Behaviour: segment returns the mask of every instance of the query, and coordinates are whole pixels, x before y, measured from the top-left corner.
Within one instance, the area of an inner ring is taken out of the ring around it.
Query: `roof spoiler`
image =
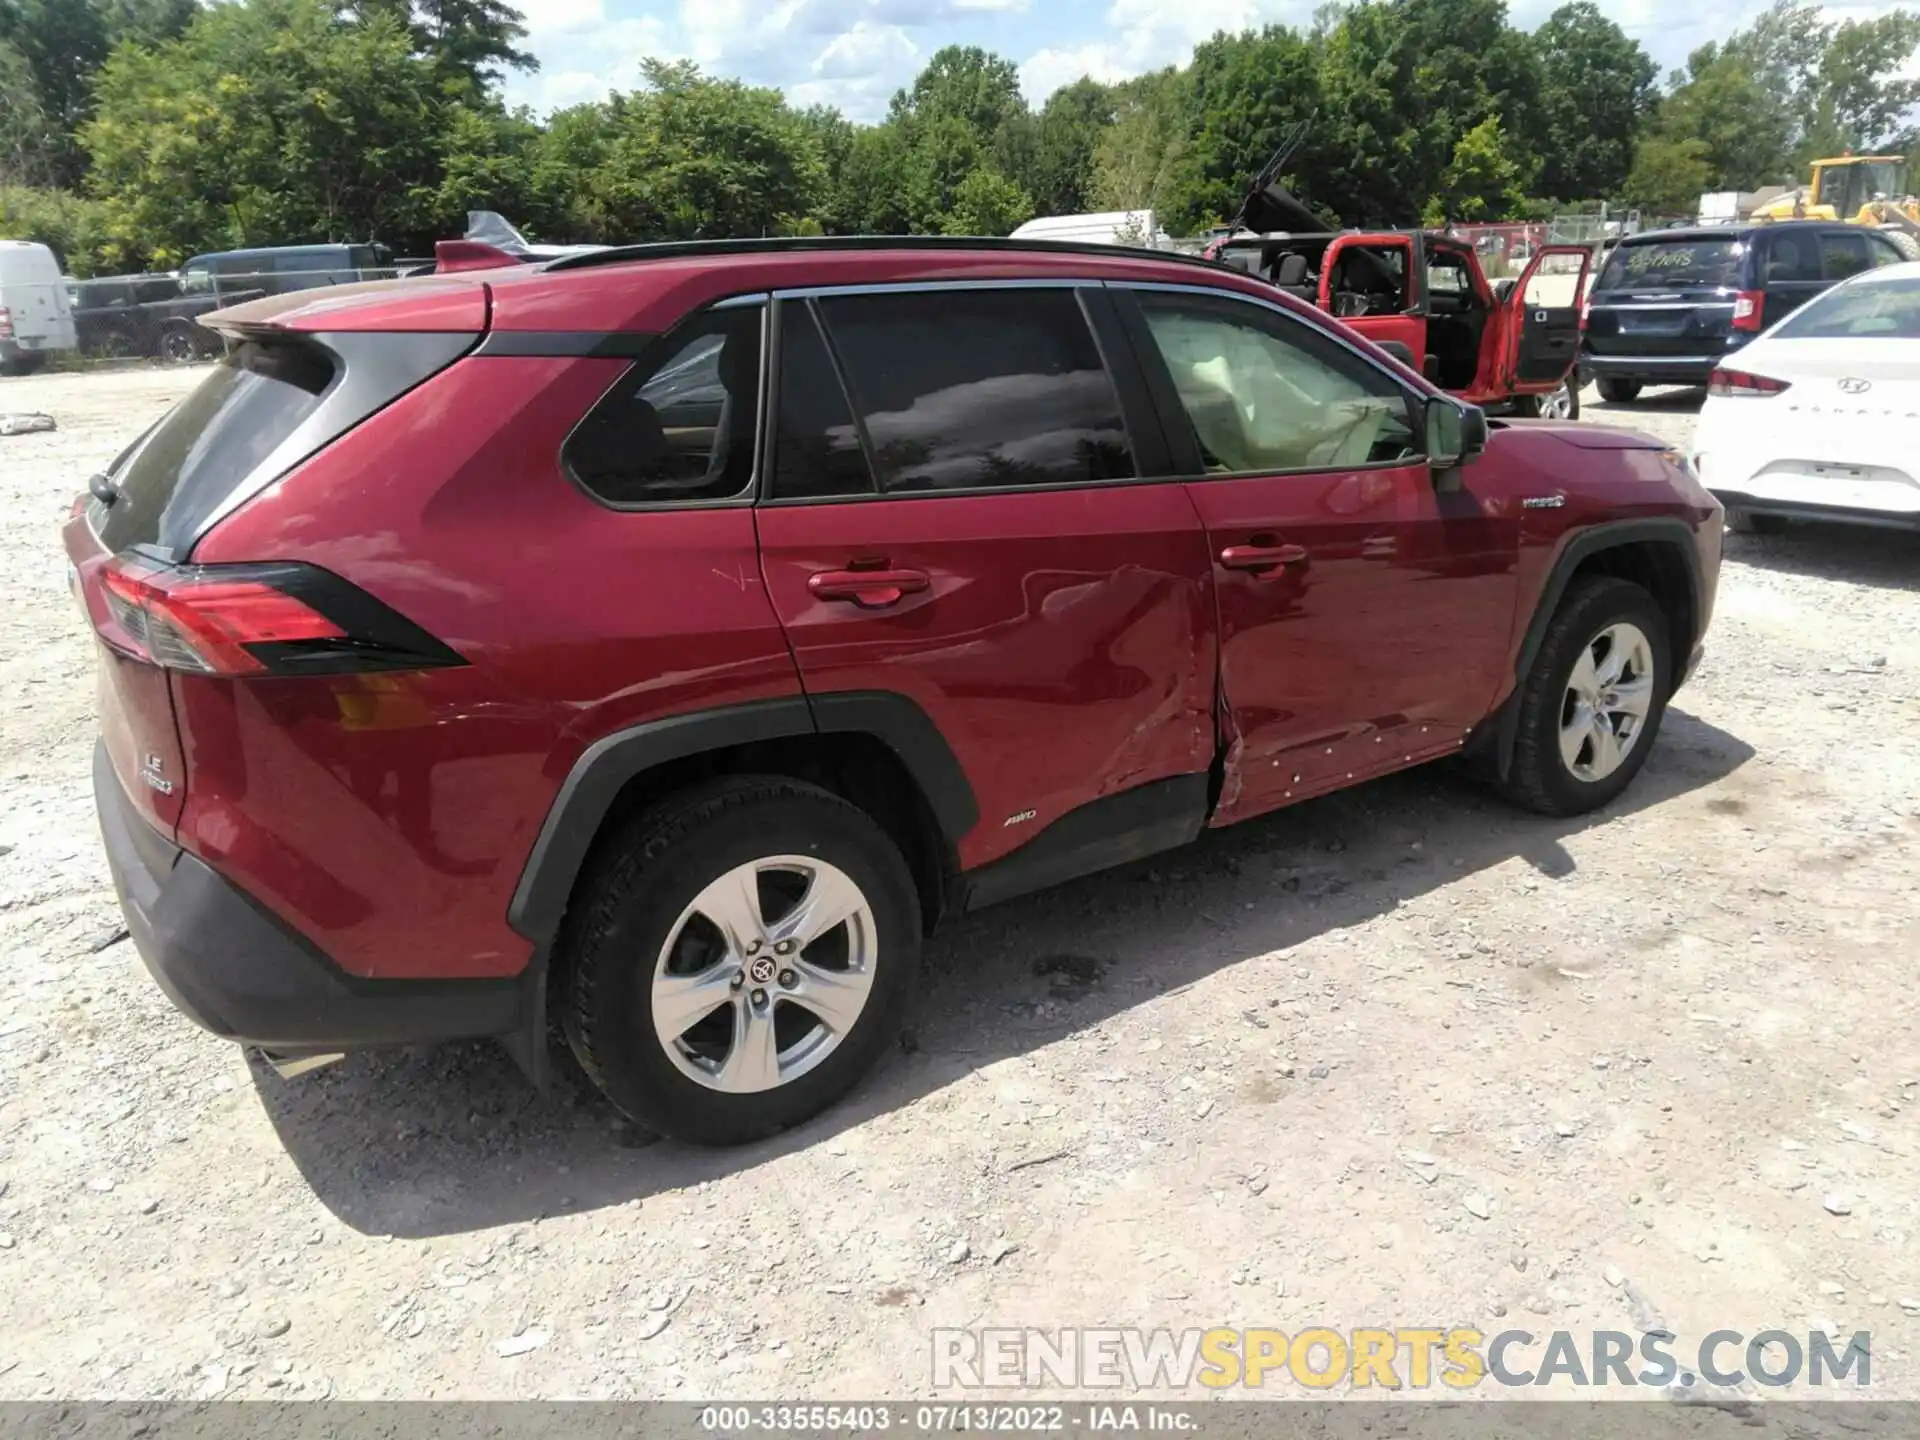
[[[463,239],[438,241],[435,248],[436,274],[447,274],[517,266],[527,263],[526,257],[513,255],[493,245],[477,241]]]

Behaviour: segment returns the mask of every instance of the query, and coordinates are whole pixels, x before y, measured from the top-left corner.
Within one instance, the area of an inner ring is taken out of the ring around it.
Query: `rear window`
[[[1920,340],[1920,277],[1849,285],[1826,292],[1791,314],[1774,333],[1774,338],[1855,340],[1878,339]]]
[[[316,410],[337,369],[333,356],[317,345],[249,342],[238,347],[205,381],[165,418],[114,479],[121,498],[106,511],[100,533],[104,544],[116,550],[138,543],[179,544],[192,537],[216,507]]]
[[[214,516],[245,486],[272,478],[261,469],[289,440],[299,439],[298,449],[271,467],[280,474],[458,358],[478,337],[466,334],[367,334],[330,335],[325,344],[306,338],[255,339],[238,344],[200,385],[115,464],[112,476],[120,497],[109,507],[93,502],[90,515],[103,543],[112,551],[145,544],[184,553]]]
[[[1596,289],[1739,288],[1739,270],[1745,247],[1736,239],[1707,238],[1620,244],[1608,259]]]

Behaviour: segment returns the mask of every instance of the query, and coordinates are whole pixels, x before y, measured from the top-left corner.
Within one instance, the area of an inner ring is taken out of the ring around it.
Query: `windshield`
[[[1795,312],[1773,333],[1776,339],[1920,339],[1920,276],[1842,286],[1826,292]]]
[[[1744,253],[1744,245],[1736,239],[1709,238],[1620,244],[1609,257],[1596,290],[1643,288],[1737,288],[1740,259]]]

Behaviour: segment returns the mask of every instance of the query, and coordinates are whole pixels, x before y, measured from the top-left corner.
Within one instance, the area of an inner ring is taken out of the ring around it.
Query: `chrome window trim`
[[[1083,277],[1061,278],[1029,278],[912,281],[786,288],[773,291],[772,298],[776,300],[816,299],[849,296],[985,290],[1012,290],[1100,288],[1105,282]]]

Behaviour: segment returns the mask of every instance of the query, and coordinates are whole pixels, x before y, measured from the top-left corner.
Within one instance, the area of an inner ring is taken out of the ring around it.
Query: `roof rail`
[[[863,235],[839,237],[782,237],[704,240],[636,244],[557,258],[539,267],[547,272],[572,270],[632,261],[673,259],[715,255],[916,250],[935,252],[1003,251],[1013,253],[1053,253],[1157,260],[1218,270],[1229,268],[1195,254],[1085,242],[984,237]]]

